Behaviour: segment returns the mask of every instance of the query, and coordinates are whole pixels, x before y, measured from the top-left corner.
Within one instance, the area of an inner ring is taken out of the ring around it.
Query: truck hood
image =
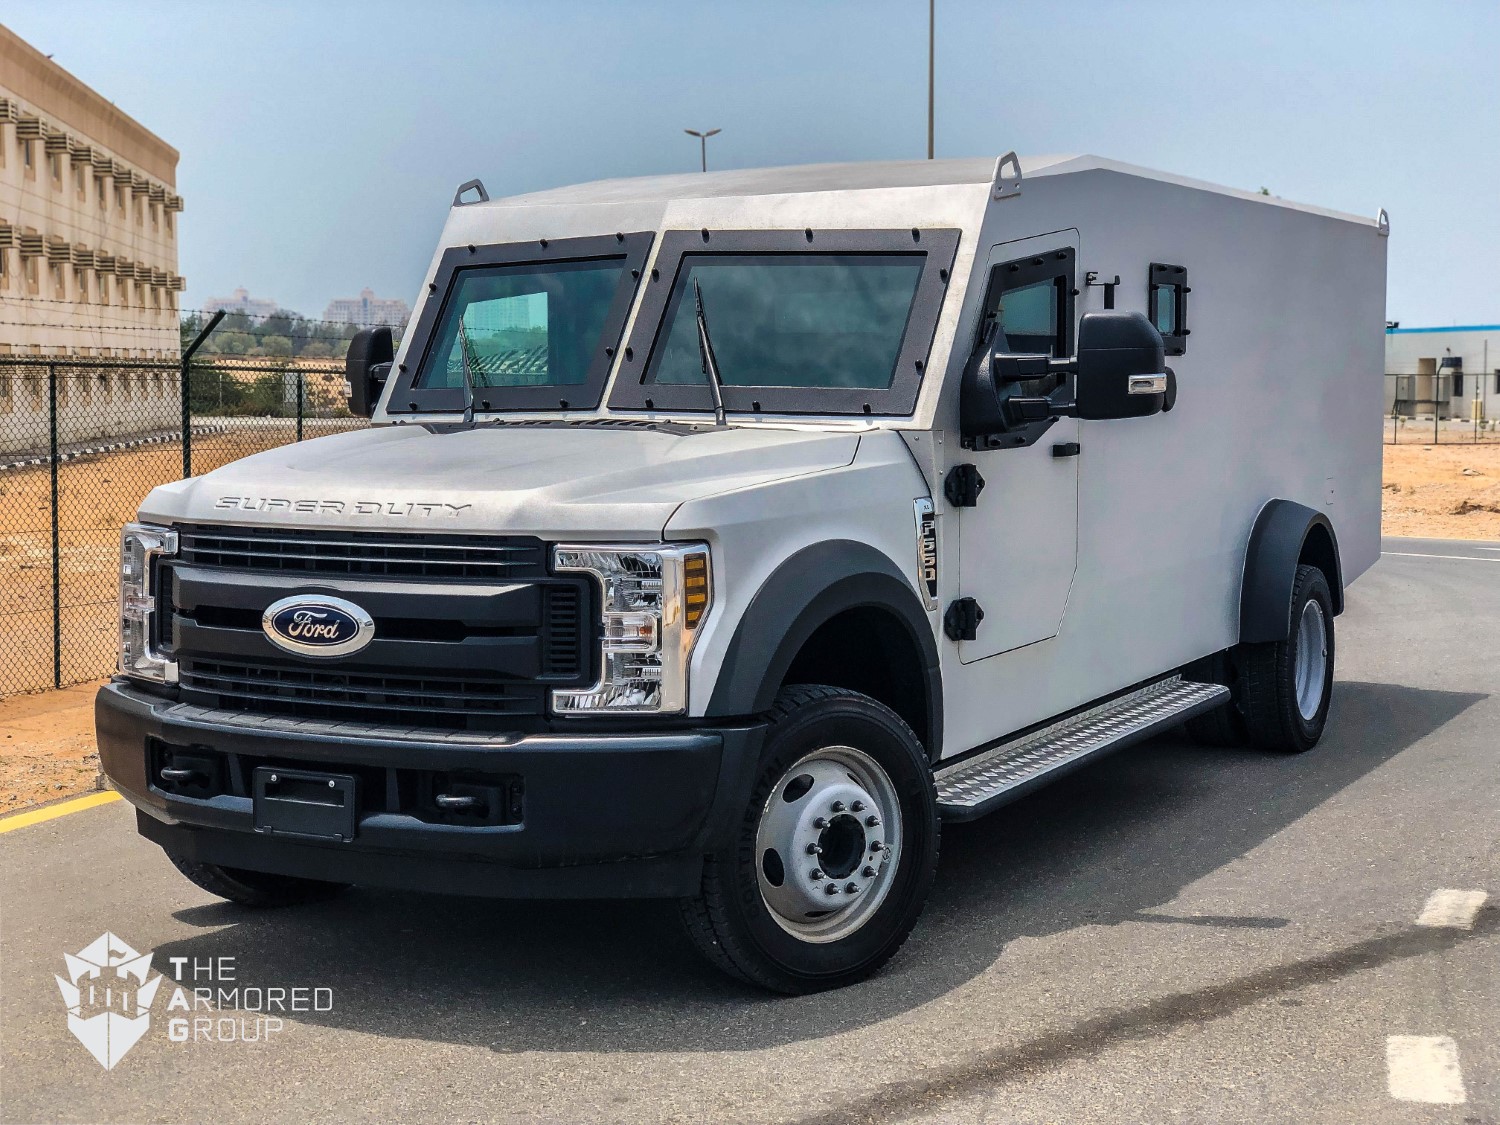
[[[554,537],[656,539],[679,505],[716,494],[849,465],[859,447],[858,433],[751,427],[719,429],[600,423],[540,423],[450,430],[414,425],[376,427],[283,446],[239,460],[205,475],[159,487],[147,496],[140,513],[146,520],[394,530],[498,531]]]

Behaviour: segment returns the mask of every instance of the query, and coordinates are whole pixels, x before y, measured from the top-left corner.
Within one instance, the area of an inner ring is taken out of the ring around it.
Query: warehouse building
[[[1402,327],[1395,323],[1386,329],[1386,413],[1404,417],[1500,422],[1500,324],[1441,327]]]

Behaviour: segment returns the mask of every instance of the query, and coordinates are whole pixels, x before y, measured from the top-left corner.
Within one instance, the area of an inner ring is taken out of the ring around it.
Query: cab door
[[[964,450],[961,460],[974,464],[986,483],[972,507],[960,508],[960,596],[974,599],[983,615],[972,640],[959,641],[959,659],[966,664],[1057,636],[1064,617],[1076,570],[1078,534],[1079,426],[1076,418],[1062,418],[1032,425],[1025,435],[1026,444]],[[996,245],[989,249],[981,339],[992,321],[998,321],[1007,352],[1069,357],[1074,351],[1077,230],[1068,231]],[[1050,376],[1023,386],[1024,394],[1047,394],[1061,402],[1072,397],[1071,376]]]

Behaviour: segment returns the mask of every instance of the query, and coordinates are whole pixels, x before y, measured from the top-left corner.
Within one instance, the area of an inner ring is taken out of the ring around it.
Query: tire
[[[1332,601],[1326,578],[1317,567],[1298,566],[1291,599],[1290,631],[1286,641],[1242,645],[1239,649],[1242,694],[1241,703],[1251,743],[1264,749],[1297,754],[1314,748],[1323,732],[1331,699],[1335,651]]]
[[[348,885],[221,866],[189,860],[169,853],[168,857],[176,868],[193,883],[212,894],[244,906],[262,908],[296,905],[322,901],[333,897],[346,890]]]
[[[680,901],[680,914],[690,938],[712,964],[740,980],[783,994],[804,994],[847,985],[872,975],[899,949],[914,926],[932,886],[938,857],[940,828],[932,772],[925,751],[912,730],[891,709],[860,693],[824,686],[794,686],[783,689],[769,713],[770,723],[757,779],[732,842],[706,859],[700,894]],[[823,908],[825,900],[841,904],[831,911]]]
[[[1188,719],[1184,724],[1184,730],[1191,739],[1201,745],[1220,748],[1241,747],[1249,743],[1249,732],[1239,705],[1240,687],[1238,669],[1230,652],[1219,652],[1183,670],[1188,679],[1227,686],[1231,691],[1231,699],[1221,706]]]

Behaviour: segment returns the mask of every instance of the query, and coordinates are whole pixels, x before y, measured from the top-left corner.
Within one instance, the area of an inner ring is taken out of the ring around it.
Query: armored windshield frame
[[[483,413],[598,409],[630,309],[633,305],[655,234],[650,231],[498,244],[453,246],[443,252],[413,332],[406,358],[394,374],[385,407],[386,414],[461,413],[467,408],[467,393],[462,387],[418,387],[415,380],[426,365],[445,313],[463,270],[497,266],[559,264],[586,261],[619,261],[623,271],[583,383],[545,386],[493,386],[483,388],[491,406],[477,408]]]
[[[683,264],[694,255],[751,256],[824,254],[921,255],[924,261],[907,318],[891,384],[882,388],[725,385],[722,392],[726,409],[732,413],[817,415],[824,414],[904,416],[915,408],[959,242],[958,228],[868,229],[803,229],[791,230],[672,230],[664,232],[609,398],[610,410],[711,413],[714,407],[705,384],[648,382],[656,347],[664,345],[665,316]]]

